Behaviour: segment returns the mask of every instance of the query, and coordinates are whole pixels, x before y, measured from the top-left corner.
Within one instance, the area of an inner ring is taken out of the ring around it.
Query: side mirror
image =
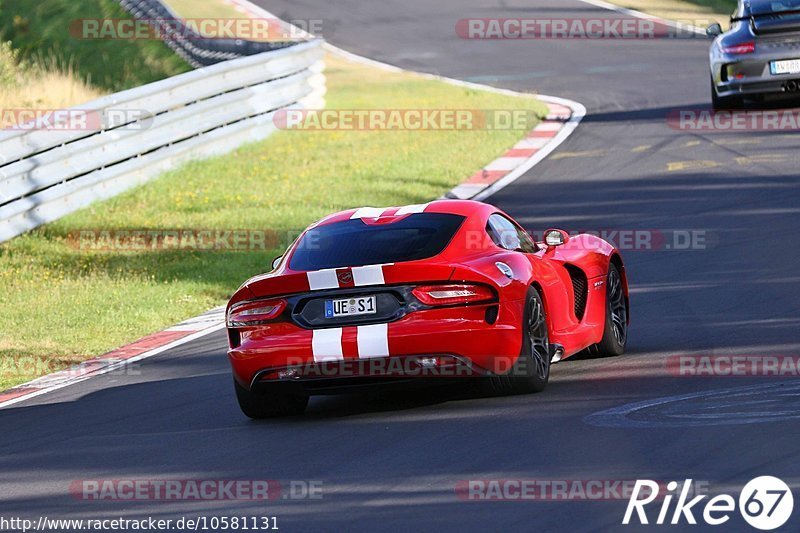
[[[721,25],[719,23],[715,23],[707,27],[706,31],[706,35],[711,38],[714,38],[722,34],[723,32]]]
[[[544,234],[544,240],[548,248],[555,247],[563,245],[567,243],[569,239],[569,235],[566,231],[559,229],[548,229]]]
[[[280,263],[283,258],[282,254],[281,256],[278,256],[273,260],[272,265],[272,269],[274,270],[278,267]]]

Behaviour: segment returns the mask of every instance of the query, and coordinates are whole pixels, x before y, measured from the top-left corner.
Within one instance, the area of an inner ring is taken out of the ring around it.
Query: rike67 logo
[[[708,525],[717,526],[728,522],[737,509],[737,502],[733,495],[725,494],[716,495],[704,502],[709,496],[705,494],[697,495],[689,499],[692,494],[692,480],[687,478],[682,485],[675,481],[669,482],[666,486],[666,494],[658,494],[663,485],[651,480],[636,480],[622,523],[626,525],[632,523],[649,524],[653,518],[653,507],[649,516],[645,508],[658,499],[661,504],[654,524],[697,524],[696,514]],[[738,512],[749,525],[760,530],[773,530],[785,524],[791,516],[793,509],[793,496],[790,487],[780,479],[772,476],[761,476],[749,481],[741,491],[738,497]]]

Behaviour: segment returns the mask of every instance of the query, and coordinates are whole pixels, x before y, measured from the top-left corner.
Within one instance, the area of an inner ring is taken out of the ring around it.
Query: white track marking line
[[[570,100],[544,95],[534,95],[426,73],[418,73],[351,53],[325,42],[324,49],[355,62],[375,67],[391,72],[410,72],[423,78],[441,81],[448,84],[510,96],[532,98],[566,107],[572,110],[572,115],[555,137],[546,140],[544,146],[534,155],[501,179],[494,183],[471,199],[482,201],[513,182],[544,159],[571,135],[586,114],[586,109],[582,104]],[[134,357],[109,366],[101,370],[49,388],[43,389],[0,403],[0,409],[70,385],[117,369],[130,363],[143,360],[173,348],[210,334],[225,327],[224,322],[192,334]],[[277,18],[273,14],[246,0],[234,0],[234,2],[259,17],[268,18]],[[594,0],[580,0],[587,3],[643,18],[653,19],[643,14]],[[470,189],[469,185],[462,184],[455,188]]]
[[[542,137],[540,138],[534,138],[524,139],[515,144],[513,148],[516,149],[541,149],[550,142],[553,138]]]
[[[554,137],[548,139],[549,143],[526,161],[501,179],[487,187],[470,199],[482,201],[515,181],[543,160],[572,134],[586,114],[586,108],[578,102],[556,97],[519,92],[432,74],[411,71],[395,66],[351,53],[328,43],[324,43],[323,47],[329,51],[354,62],[375,67],[390,72],[411,73],[424,79],[436,80],[456,86],[470,88],[504,95],[537,99],[544,102],[563,106],[572,110],[571,117]],[[270,12],[245,0],[233,0],[236,4],[240,5],[258,17],[271,18],[277,18]],[[459,184],[453,191],[459,189],[465,191],[474,189],[468,184]]]
[[[0,403],[0,409],[7,407],[12,405],[84,381],[93,377],[109,373],[132,363],[147,359],[166,351],[201,338],[224,328],[226,324],[222,323],[213,326],[186,336],[133,357],[119,361],[104,367],[96,371],[82,375],[66,381],[43,388],[37,390],[28,394],[11,399]],[[16,387],[23,388],[29,385],[30,382]]]
[[[575,130],[586,115],[586,108],[578,102],[557,97],[516,92],[511,90],[424,73],[411,72],[423,78],[441,81],[452,85],[490,92],[509,96],[533,98],[544,102],[563,106],[573,110],[570,118],[556,135],[547,139],[547,143],[536,153],[501,179],[486,187],[480,186],[482,191],[470,198],[481,202],[512,183],[542,161],[562,144]],[[328,50],[352,61],[394,72],[410,72],[398,67],[356,55],[326,43],[322,46]],[[469,184],[459,184],[452,190],[471,191],[476,188]]]
[[[547,121],[542,121],[533,129],[536,131],[559,131],[563,127],[563,123],[559,122]]]
[[[691,31],[699,35],[705,35],[705,29],[689,24],[684,24],[679,22],[648,14],[637,10],[626,8],[601,0],[577,0],[584,3],[630,16],[646,20],[655,21],[678,29]]]
[[[573,111],[572,115],[557,134],[548,143],[532,156],[501,179],[495,182],[473,197],[473,200],[482,201],[514,182],[542,161],[560,146],[575,130],[586,115],[586,109],[581,103],[550,96],[538,95],[537,98],[547,103],[553,103],[570,107]]]

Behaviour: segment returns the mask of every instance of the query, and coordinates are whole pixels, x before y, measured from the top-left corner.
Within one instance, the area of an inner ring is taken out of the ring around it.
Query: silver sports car
[[[746,100],[762,101],[768,98],[800,96],[800,0],[740,0],[732,17],[730,31],[724,32],[719,24],[713,24],[705,32],[714,39],[710,52],[712,102],[714,109],[732,109],[742,107]]]

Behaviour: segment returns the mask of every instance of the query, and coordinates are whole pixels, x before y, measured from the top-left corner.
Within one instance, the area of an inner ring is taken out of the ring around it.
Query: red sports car
[[[626,274],[620,253],[608,242],[588,234],[570,236],[562,230],[546,230],[543,243],[536,243],[520,225],[492,205],[473,201],[441,200],[425,204],[388,208],[362,208],[333,214],[309,226],[273,265],[274,271],[251,278],[236,291],[226,309],[226,321],[236,394],[243,413],[252,418],[297,414],[305,410],[309,396],[363,385],[427,377],[484,376],[501,392],[535,392],[546,388],[551,364],[588,348],[601,355],[619,355],[625,350],[629,317]]]

